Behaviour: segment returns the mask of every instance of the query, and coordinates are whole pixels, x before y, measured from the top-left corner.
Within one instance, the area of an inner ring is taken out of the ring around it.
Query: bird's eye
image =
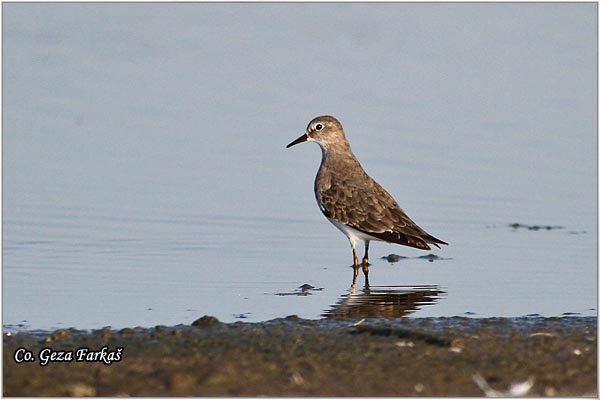
[[[324,128],[323,124],[319,123],[315,125],[315,129],[316,131],[320,131]]]

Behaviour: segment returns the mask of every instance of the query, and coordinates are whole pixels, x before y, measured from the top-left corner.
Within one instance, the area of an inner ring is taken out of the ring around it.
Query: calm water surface
[[[293,314],[306,318],[350,317],[449,316],[597,315],[597,265],[596,4],[12,4],[3,5],[3,326],[7,329],[87,328],[189,323],[206,313],[225,321],[261,321]],[[308,121],[318,114],[333,114],[341,120],[351,145],[366,171],[385,187],[420,226],[451,245],[432,252],[440,259],[419,258],[429,253],[379,242],[371,243],[371,288],[363,288],[363,278],[352,288],[351,250],[346,238],[320,214],[311,191],[321,154],[314,143],[285,149],[285,145],[303,133]],[[394,253],[406,257],[392,263],[381,257]],[[514,223],[543,226],[540,230],[508,226]]]

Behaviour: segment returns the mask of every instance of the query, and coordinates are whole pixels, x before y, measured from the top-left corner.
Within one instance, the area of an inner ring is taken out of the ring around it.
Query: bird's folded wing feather
[[[368,187],[358,187],[349,182],[333,182],[326,187],[322,187],[317,195],[320,199],[321,209],[326,216],[386,241],[393,242],[423,249],[430,249],[426,242],[430,236],[409,218],[387,191],[371,179]]]

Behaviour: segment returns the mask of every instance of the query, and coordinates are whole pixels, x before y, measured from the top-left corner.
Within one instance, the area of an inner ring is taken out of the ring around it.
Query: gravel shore
[[[169,327],[110,329],[87,331],[71,329],[48,332],[4,333],[3,396],[238,396],[492,396],[597,396],[597,317],[527,318],[415,318],[351,320],[305,320],[291,316],[261,323],[221,323],[212,317],[202,317],[192,324]]]

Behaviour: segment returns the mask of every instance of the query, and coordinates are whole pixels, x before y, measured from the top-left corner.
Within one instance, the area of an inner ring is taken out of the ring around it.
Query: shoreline
[[[50,332],[36,331],[3,334],[4,396],[288,396],[476,396],[492,395],[563,396],[597,396],[597,317],[446,318],[348,319],[306,320],[293,316],[257,323],[222,323],[213,317],[205,316],[188,325],[167,327],[82,330],[63,329]]]

